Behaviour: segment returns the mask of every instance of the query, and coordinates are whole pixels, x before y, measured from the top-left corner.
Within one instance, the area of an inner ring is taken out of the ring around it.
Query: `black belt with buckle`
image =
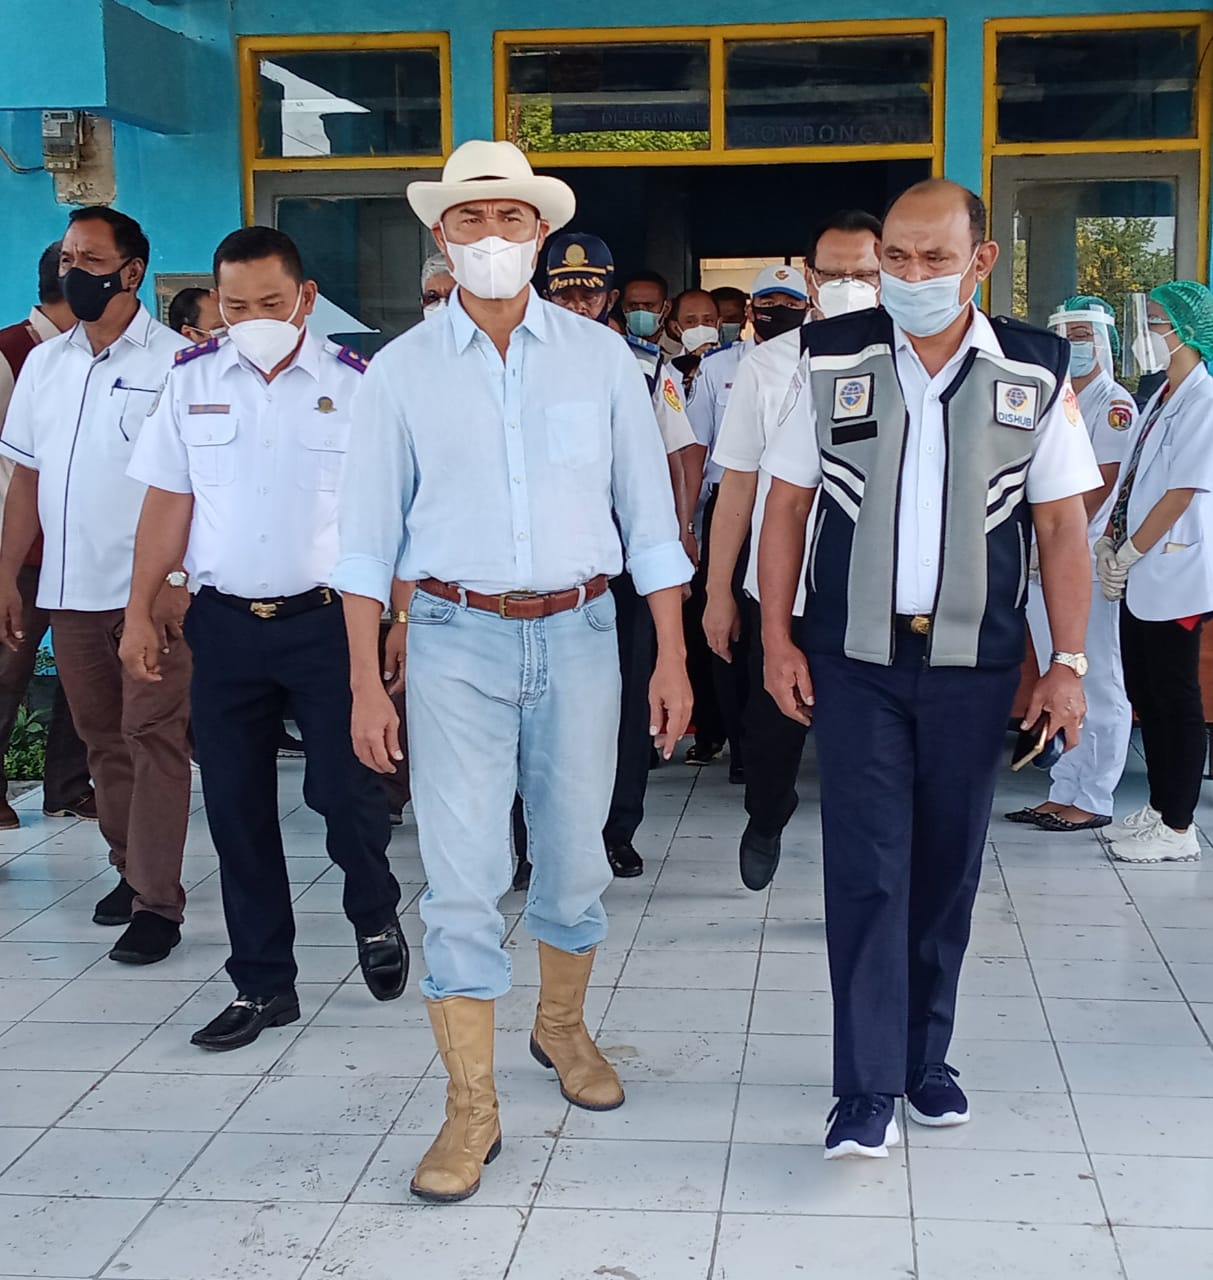
[[[328,606],[336,602],[338,596],[330,587],[317,587],[305,592],[287,597],[260,599],[250,599],[222,593],[209,586],[199,588],[199,596],[204,595],[236,611],[250,614],[262,620],[287,618]]]
[[[929,615],[915,614],[916,615],[898,614],[895,617],[895,630],[903,632],[907,632],[921,636],[928,636],[932,630],[933,620]]]

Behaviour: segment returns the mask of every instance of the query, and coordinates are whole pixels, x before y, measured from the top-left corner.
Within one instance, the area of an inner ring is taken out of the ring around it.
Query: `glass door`
[[[345,172],[269,172],[256,174],[254,210],[257,223],[275,226],[290,235],[299,247],[307,273],[317,281],[324,303],[318,308],[317,325],[326,335],[347,343],[369,356],[421,318],[419,274],[421,265],[434,248],[430,233],[420,225],[404,198],[405,185],[414,178],[434,176],[432,171],[373,170]]]
[[[991,312],[1016,316],[1042,326],[1061,300],[1076,293],[1101,295],[1123,316],[1125,295],[1175,278],[1196,278],[1199,201],[1199,156],[1193,152],[994,157],[992,233],[1002,251],[991,280]]]

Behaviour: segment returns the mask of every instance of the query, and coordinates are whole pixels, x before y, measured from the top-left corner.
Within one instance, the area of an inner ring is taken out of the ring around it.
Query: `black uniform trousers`
[[[603,833],[605,846],[613,847],[630,843],[644,818],[644,802],[654,742],[650,733],[649,687],[656,658],[656,633],[650,609],[645,598],[639,595],[629,574],[623,573],[611,581],[610,587],[616,601],[616,624],[621,672],[621,702],[617,749],[617,766],[610,808]]]
[[[754,829],[761,835],[774,837],[782,832],[798,806],[796,786],[807,730],[798,722],[783,714],[764,686],[764,655],[761,636],[761,610],[758,602],[746,596],[742,608],[742,646],[749,669],[748,695],[743,714],[743,747],[746,766],[745,807]],[[742,660],[735,649],[734,662]]]
[[[930,668],[925,665],[926,638],[898,632],[894,663],[888,667],[831,655],[809,654],[815,694],[814,724],[821,780],[826,928],[834,1011],[834,1090],[838,1096],[861,1093],[902,1094],[909,1071],[923,1063],[944,1061],[951,1040],[958,980],[967,944],[1004,737],[1019,678],[1019,667],[990,669]]]
[[[265,997],[291,991],[297,974],[293,951],[295,928],[277,802],[277,746],[286,699],[289,695],[306,747],[304,800],[326,819],[328,855],[345,873],[343,908],[358,934],[376,934],[392,920],[401,895],[385,854],[390,836],[388,805],[378,776],[356,760],[350,738],[349,653],[340,602],[283,619],[264,619],[232,609],[204,590],[197,595],[186,617],[185,633],[194,656],[192,699],[193,728],[210,830],[219,857],[223,907],[232,949],[226,970],[240,992]]]
[[[1176,830],[1185,830],[1192,824],[1200,793],[1207,749],[1207,737],[1199,676],[1201,624],[1190,630],[1173,621],[1146,621],[1136,618],[1123,601],[1120,610],[1120,640],[1126,692],[1140,725],[1150,791],[1150,804],[1161,812],[1163,823]]]
[[[683,605],[684,634],[687,652],[687,671],[693,694],[693,720],[696,744],[701,745],[730,743],[732,764],[740,766],[740,745],[735,723],[731,726],[719,702],[715,666],[719,663],[708,646],[703,628],[711,526],[717,495],[714,487],[705,504],[703,516],[700,563],[690,583],[690,596]]]

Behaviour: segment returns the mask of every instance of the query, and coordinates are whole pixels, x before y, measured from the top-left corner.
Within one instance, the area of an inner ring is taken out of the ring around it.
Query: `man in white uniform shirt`
[[[343,904],[355,934],[362,975],[377,1000],[403,994],[408,956],[396,915],[400,892],[385,855],[390,835],[387,799],[375,774],[356,760],[349,741],[349,662],[340,599],[328,584],[337,553],[337,488],[351,426],[352,401],[367,363],[356,351],[319,340],[305,328],[317,294],[293,242],[280,231],[254,225],[229,234],[214,253],[216,294],[229,335],[183,350],[140,440],[129,473],[149,486],[137,534],[134,572],[121,655],[136,681],[157,681],[164,656],[151,609],[160,582],[182,560],[196,595],[184,626],[194,656],[193,728],[210,829],[219,858],[224,911],[232,950],[226,967],[238,997],[191,1041],[213,1051],[249,1045],[263,1030],[299,1019],[293,951],[294,919],[278,814],[276,759],[284,706],[289,698],[306,747],[305,803],[325,817],[328,856],[345,872]]]
[[[185,645],[174,645],[156,687],[143,686],[125,676],[118,652],[125,602],[129,595],[134,535],[145,487],[125,474],[137,438],[184,340],[152,318],[136,297],[148,266],[149,244],[137,222],[116,210],[100,207],[75,210],[63,239],[60,262],[64,295],[79,324],[31,352],[16,385],[0,445],[0,452],[17,462],[5,507],[0,559],[0,612],[6,644],[15,649],[23,640],[18,572],[41,527],[45,541],[38,605],[50,611],[57,666],[89,757],[101,829],[120,883],[95,906],[95,923],[128,926],[110,953],[112,960],[144,965],[164,959],[179,941],[185,899],[180,873],[189,809],[190,773],[188,733],[190,656]],[[176,633],[189,599],[183,588],[163,585],[156,602],[157,624]]]
[[[393,577],[418,583],[409,608],[406,679],[413,800],[428,888],[421,902],[428,973],[421,986],[448,1078],[446,1124],[418,1167],[410,1188],[422,1199],[447,1203],[476,1193],[482,1167],[501,1151],[501,1127],[493,1078],[494,1004],[512,984],[498,900],[510,885],[509,817],[516,791],[524,802],[533,868],[524,921],[539,944],[540,996],[529,1052],[556,1071],[564,1098],[580,1108],[609,1111],[625,1101],[617,1076],[585,1029],[583,1007],[595,953],[607,930],[601,896],[612,875],[601,846],[614,775],[620,687],[614,599],[606,584],[625,567],[652,610],[659,647],[649,697],[651,729],[668,758],[690,715],[681,626],[681,588],[692,570],[680,543],[666,460],[645,381],[632,354],[613,332],[539,299],[529,285],[546,234],[570,221],[576,201],[563,181],[534,175],[521,151],[508,142],[471,141],[449,156],[441,181],[410,184],[408,201],[449,258],[458,287],[442,320],[417,326],[378,353],[359,392],[341,501],[341,556],[332,581],[344,594],[352,662],[354,742],[360,757],[385,773],[399,754],[396,714],[383,688],[374,638]]]
[[[774,434],[789,386],[801,357],[800,330],[806,311],[772,303],[777,293],[759,301],[756,287],[754,314],[758,344],[737,365],[730,394],[712,431],[713,467],[719,479],[712,524],[704,631],[716,658],[748,672],[741,723],[747,767],[745,805],[749,820],[739,844],[740,877],[748,889],[761,890],[772,881],[781,854],[781,833],[797,807],[796,783],[805,739],[805,727],[782,713],[764,688],[757,550],[769,477],[758,470],[768,439]],[[877,304],[879,221],[862,210],[838,212],[815,230],[806,251],[807,295],[812,315],[823,317],[844,314]],[[714,355],[704,366],[704,382],[727,353]],[[795,617],[803,613],[803,581],[794,606]]]
[[[826,926],[834,1020],[834,1093],[824,1155],[882,1157],[899,1138],[894,1099],[905,1093],[909,1118],[928,1127],[968,1121],[969,1103],[946,1059],[1003,741],[1025,649],[1024,606],[1031,532],[1035,529],[1055,651],[1027,712],[1077,746],[1083,712],[1084,638],[1091,582],[1082,493],[1099,485],[1099,472],[1067,378],[1069,347],[1056,335],[1002,318],[993,323],[971,303],[997,258],[981,198],[953,183],[935,179],[910,188],[888,211],[881,244],[881,307],[806,325],[789,410],[763,456],[772,478],[760,541],[759,566],[766,686],[786,715],[814,725],[821,781]],[[806,521],[817,499],[805,612],[793,635],[793,607],[803,563]]]

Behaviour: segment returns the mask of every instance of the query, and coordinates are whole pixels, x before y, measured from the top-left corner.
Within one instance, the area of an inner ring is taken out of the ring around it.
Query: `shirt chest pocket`
[[[195,486],[208,487],[228,485],[234,481],[236,473],[236,440],[238,421],[235,415],[229,414],[201,414],[187,416],[182,423],[181,436],[187,450],[191,481]]]
[[[158,390],[154,388],[122,389],[115,392],[115,398],[122,397],[115,409],[115,421],[106,430],[104,442],[107,456],[129,459],[143,424],[157,400]]]
[[[603,437],[600,406],[594,401],[570,401],[550,407],[545,412],[546,437],[549,461],[556,466],[573,468],[587,466],[597,461],[602,453]]]
[[[349,419],[335,414],[322,414],[317,410],[304,423],[300,431],[300,439],[303,446],[299,453],[297,478],[300,488],[314,492],[331,492],[338,488],[351,425]]]

